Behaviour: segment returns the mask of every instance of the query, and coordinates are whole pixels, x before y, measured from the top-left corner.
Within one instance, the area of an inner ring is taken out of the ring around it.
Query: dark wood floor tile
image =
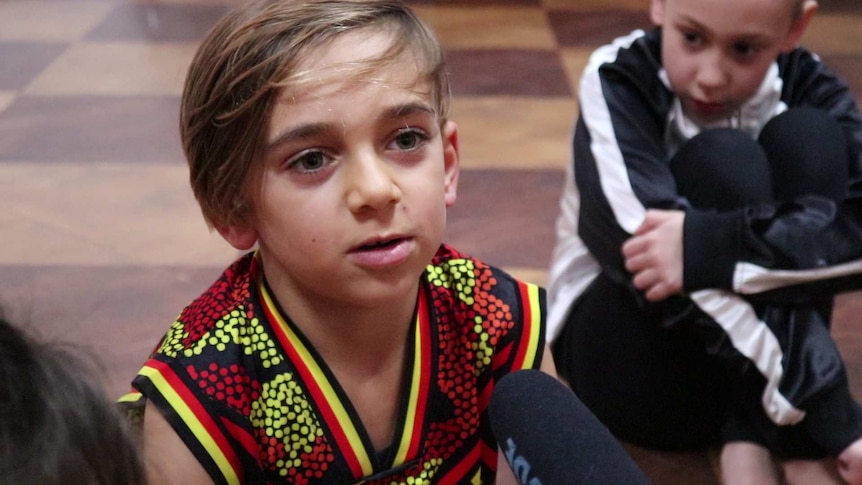
[[[12,42],[0,42],[0,90],[21,90],[62,53],[68,46],[62,43]]]
[[[466,170],[461,172],[457,202],[450,210],[446,238],[446,242],[460,250],[497,266],[545,268],[549,261],[555,238],[555,225],[559,196],[563,183],[563,171],[501,170]]]
[[[87,34],[87,40],[142,40],[158,42],[167,41],[192,41],[201,40],[209,29],[231,8],[227,5],[195,4],[177,4],[173,5],[163,4],[126,4],[118,6],[97,26]]]
[[[631,445],[626,443],[625,448],[642,470],[644,470],[653,485],[719,485],[719,480],[713,469],[714,451],[694,452],[659,452]]]
[[[844,293],[837,298],[833,316],[832,333],[844,359],[848,374],[851,390],[858,401],[862,402],[862,318],[862,291]]]
[[[605,10],[589,12],[557,11],[552,11],[547,14],[552,28],[561,46],[572,47],[590,47],[603,45],[608,43],[616,37],[627,34],[636,28],[647,29],[652,27],[645,7],[642,12]]]
[[[818,11],[823,13],[846,12],[862,12],[862,3],[858,0],[818,0]]]
[[[111,161],[119,162],[136,161],[174,161],[184,163],[178,135],[178,118],[179,100],[175,97],[84,97],[58,96],[25,96],[18,99],[0,114],[0,160],[64,162]]]
[[[451,50],[446,53],[453,93],[457,95],[505,95],[538,96],[571,96],[571,89],[560,63],[558,55],[555,51],[535,50]]]

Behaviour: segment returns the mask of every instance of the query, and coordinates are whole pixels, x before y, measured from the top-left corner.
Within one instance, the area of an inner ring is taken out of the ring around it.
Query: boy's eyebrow
[[[331,128],[331,124],[324,122],[305,124],[279,134],[272,139],[268,141],[264,147],[264,151],[268,151],[289,140],[308,138],[324,132]]]
[[[393,106],[384,111],[380,118],[385,119],[404,117],[411,115],[418,112],[424,112],[433,116],[436,116],[435,111],[429,106],[425,104],[417,102],[413,102],[404,104]]]
[[[272,139],[267,141],[263,150],[268,151],[287,141],[312,137],[324,132],[332,128],[331,124],[327,122],[320,122],[302,125],[279,134]],[[390,107],[383,111],[379,118],[382,120],[398,118],[409,116],[416,113],[426,113],[436,117],[435,111],[426,104],[416,102],[397,105]]]
[[[700,31],[704,31],[711,34],[711,30],[707,27],[693,18],[683,15],[681,18],[683,22],[688,24],[696,29]],[[743,34],[740,38],[741,40],[752,41],[757,41],[763,36],[758,32],[754,32],[747,34]]]
[[[681,15],[680,18],[683,24],[687,24],[692,27],[698,30],[703,31],[709,31],[709,29],[698,21],[693,18],[686,15]]]

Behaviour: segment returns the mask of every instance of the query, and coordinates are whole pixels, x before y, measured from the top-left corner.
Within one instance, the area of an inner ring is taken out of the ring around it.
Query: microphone
[[[610,432],[567,387],[553,377],[539,370],[528,369],[514,372],[503,377],[496,385],[492,393],[489,408],[490,425],[497,441],[520,485],[650,485],[649,480]]]

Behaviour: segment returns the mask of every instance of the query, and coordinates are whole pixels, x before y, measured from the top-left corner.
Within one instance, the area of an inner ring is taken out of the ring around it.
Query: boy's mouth
[[[725,107],[725,103],[712,102],[708,102],[695,99],[690,99],[691,108],[697,113],[703,116],[715,116],[723,114]]]
[[[350,251],[348,256],[356,264],[367,267],[376,267],[380,268],[397,266],[407,260],[416,248],[416,243],[413,238],[405,236],[394,236],[370,240],[363,243],[357,246]]]
[[[391,239],[387,240],[384,240],[364,245],[359,248],[361,250],[371,250],[384,248],[393,246],[402,240],[400,239]]]
[[[406,239],[403,237],[390,237],[392,238],[387,238],[373,241],[362,244],[356,247],[353,251],[371,251],[391,248],[397,245]]]

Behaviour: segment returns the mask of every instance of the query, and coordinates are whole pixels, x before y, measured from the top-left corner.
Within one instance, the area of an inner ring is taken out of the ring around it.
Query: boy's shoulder
[[[598,82],[611,81],[615,84],[620,83],[639,86],[654,85],[647,88],[648,92],[661,88],[659,72],[663,69],[661,54],[661,29],[655,28],[646,31],[637,29],[625,35],[615,38],[610,42],[597,48],[592,52],[582,73],[581,82]]]
[[[186,349],[207,336],[225,332],[238,325],[242,325],[253,320],[258,312],[253,295],[259,267],[254,253],[249,253],[240,258],[228,267],[209,288],[183,309],[171,327],[161,344],[161,353],[171,353],[169,347],[173,347]]]
[[[449,280],[461,282],[493,277],[496,283],[497,278],[513,283],[518,283],[516,279],[500,268],[490,265],[479,259],[461,252],[450,246],[442,244],[428,266],[426,271],[429,282],[442,278],[442,283]]]
[[[252,288],[258,276],[259,266],[256,254],[252,252],[241,257],[228,267],[209,288],[184,309],[181,316],[185,322],[200,324],[206,324],[207,321],[229,313],[247,305],[252,293]]]
[[[439,330],[440,341],[458,341],[459,345],[468,342],[468,348],[496,347],[496,351],[489,348],[477,354],[484,363],[476,363],[480,367],[494,359],[494,355],[506,362],[511,356],[511,361],[496,368],[531,366],[545,337],[545,290],[539,286],[516,278],[496,267],[489,265],[478,259],[467,256],[444,244],[433,259],[426,272],[426,287],[431,316],[439,323],[433,327]]]
[[[777,59],[779,70],[784,74],[782,78],[789,77],[785,74],[789,71],[803,71],[823,68],[824,64],[821,58],[815,53],[804,46],[799,45],[787,52],[780,53]]]
[[[636,29],[624,35],[618,36],[608,43],[596,48],[592,53],[587,68],[592,64],[620,61],[633,56],[637,58],[642,62],[649,59],[651,65],[660,65],[661,41],[662,32],[660,28],[656,27],[648,30]]]
[[[484,305],[491,301],[498,301],[516,305],[521,302],[527,306],[533,302],[524,302],[525,298],[531,300],[543,295],[544,290],[537,285],[518,279],[498,267],[490,265],[479,259],[465,254],[445,244],[440,248],[426,269],[425,278],[435,300],[447,299],[451,298],[467,305]]]

